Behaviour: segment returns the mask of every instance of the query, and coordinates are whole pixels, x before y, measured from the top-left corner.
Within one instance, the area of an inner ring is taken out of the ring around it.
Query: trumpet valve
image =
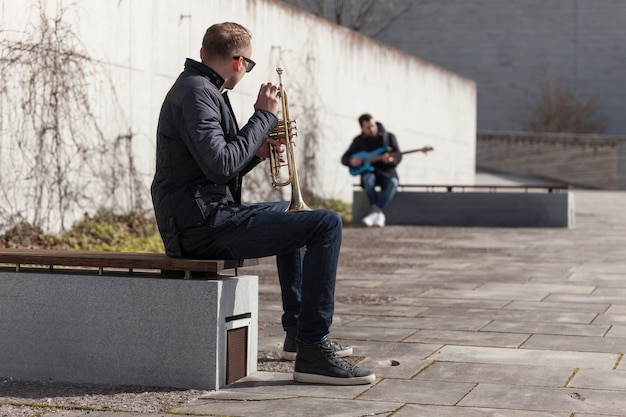
[[[295,120],[290,120],[289,119],[287,129],[284,122],[281,118],[275,127],[270,134],[270,138],[287,134],[289,138],[297,136],[297,128]]]
[[[289,120],[289,133],[290,137],[297,136],[297,128],[296,121],[295,119],[293,120]]]

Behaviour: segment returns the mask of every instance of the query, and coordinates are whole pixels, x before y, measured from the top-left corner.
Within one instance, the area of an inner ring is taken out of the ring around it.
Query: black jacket
[[[208,226],[208,232],[217,235],[228,232],[229,226],[239,224],[265,207],[241,205],[241,178],[261,161],[255,155],[277,123],[277,117],[268,111],[256,110],[244,127],[239,130],[227,96],[220,94],[219,89],[225,82],[218,74],[200,62],[187,59],[184,69],[168,93],[161,108],[157,130],[156,172],[151,187],[152,198],[157,222],[168,256],[184,257],[179,238],[187,229],[200,226]]]
[[[380,148],[384,146],[384,140],[383,136],[387,134],[387,145],[392,152],[400,152],[396,137],[393,133],[386,131],[381,123],[377,122],[378,130],[378,135],[375,137],[368,137],[362,134],[354,138],[348,149],[344,154],[341,159],[342,164],[346,166],[350,166],[350,158],[356,153],[361,151],[370,152]],[[393,162],[388,164],[383,162],[378,162],[372,163],[377,177],[397,178],[398,174],[395,168],[402,161],[402,155],[395,156]]]

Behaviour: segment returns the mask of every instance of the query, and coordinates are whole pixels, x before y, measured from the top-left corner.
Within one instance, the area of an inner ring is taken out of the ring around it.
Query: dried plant
[[[116,140],[108,140],[94,109],[94,97],[104,96],[103,91],[98,91],[98,85],[110,95],[113,88],[103,83],[103,65],[91,58],[85,51],[77,35],[66,21],[72,7],[59,5],[55,16],[47,17],[44,2],[37,5],[38,18],[21,35],[23,39],[0,39],[0,161],[0,227],[4,229],[22,221],[47,229],[66,229],[74,219],[85,211],[94,211],[104,205],[115,204],[119,188],[127,184],[136,188],[136,174],[130,146],[131,134],[120,134]],[[131,205],[135,208],[141,203],[133,201]],[[131,189],[128,194],[137,198]]]

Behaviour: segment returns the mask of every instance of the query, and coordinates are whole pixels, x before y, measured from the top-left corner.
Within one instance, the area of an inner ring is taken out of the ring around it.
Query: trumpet
[[[270,134],[270,138],[283,141],[285,146],[284,157],[282,152],[277,147],[270,145],[270,156],[269,154],[272,185],[275,187],[291,186],[291,201],[286,211],[307,211],[311,210],[303,200],[299,184],[296,162],[295,151],[295,143],[293,139],[297,134],[297,129],[295,120],[290,120],[287,95],[282,82],[282,77],[283,69],[279,67],[276,69],[279,79],[279,91],[281,96],[282,112],[277,125]],[[287,179],[281,181],[281,167],[287,167],[288,175]]]

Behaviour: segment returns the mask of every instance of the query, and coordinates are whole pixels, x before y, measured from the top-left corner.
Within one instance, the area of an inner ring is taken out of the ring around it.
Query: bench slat
[[[133,269],[157,269],[169,271],[194,271],[212,273],[217,273],[226,269],[231,269],[240,267],[258,265],[258,259],[237,260],[233,259],[219,260],[207,260],[180,258],[172,258],[162,253],[112,252],[103,252],[67,250],[32,249],[10,248],[1,248],[0,253],[0,263],[9,264],[27,264],[53,266],[64,266]]]

